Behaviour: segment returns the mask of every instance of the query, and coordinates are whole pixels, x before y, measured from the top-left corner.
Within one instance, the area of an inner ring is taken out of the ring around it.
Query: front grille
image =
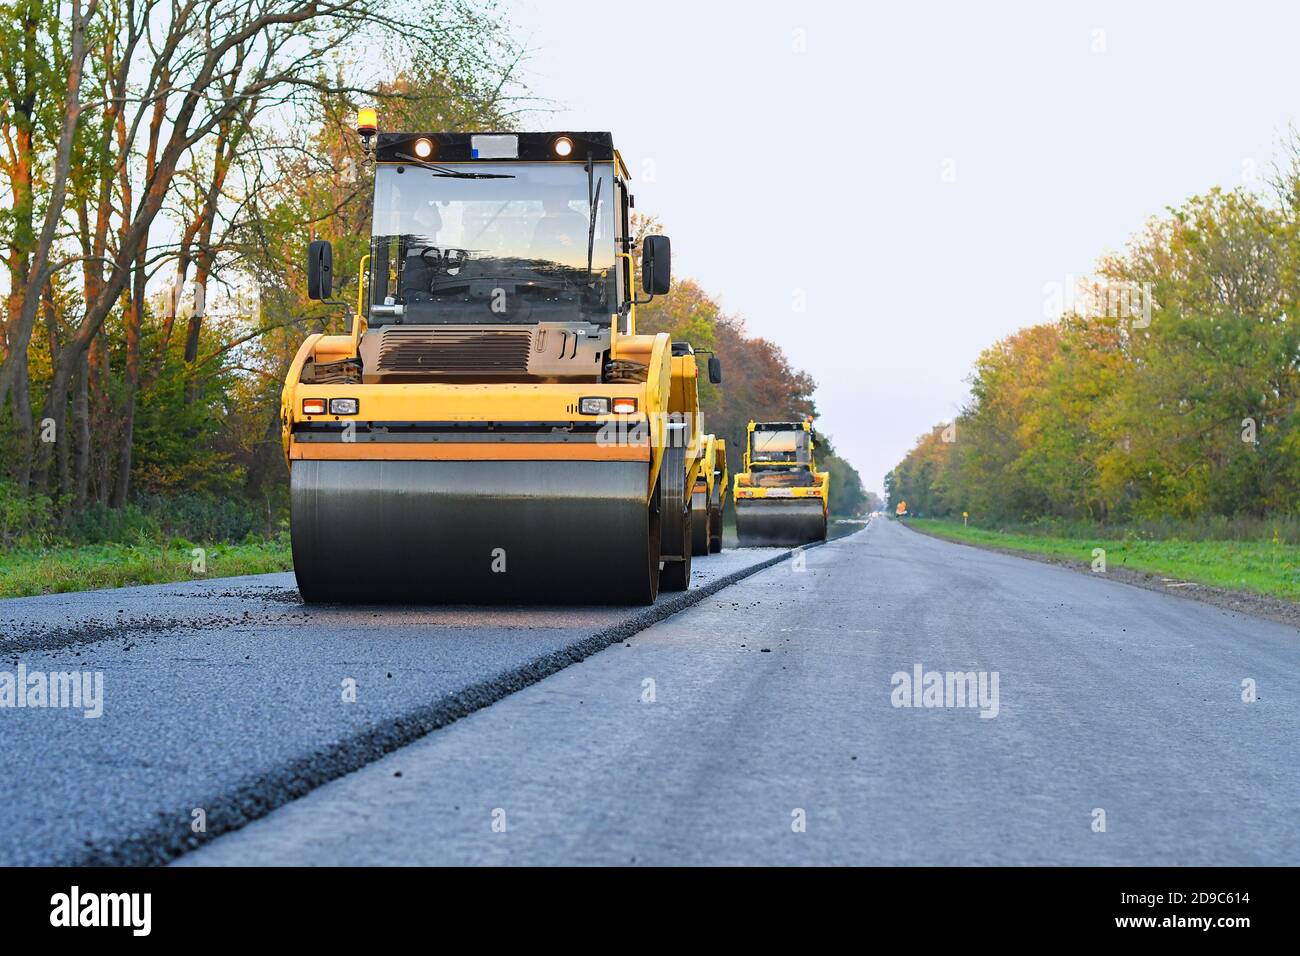
[[[482,331],[410,327],[384,329],[378,359],[378,371],[390,373],[436,373],[453,374],[526,373],[532,338],[532,330],[494,330]]]

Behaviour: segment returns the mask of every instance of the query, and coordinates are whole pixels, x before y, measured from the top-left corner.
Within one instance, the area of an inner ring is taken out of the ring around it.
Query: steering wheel
[[[419,258],[435,274],[443,272],[453,277],[458,276],[461,268],[465,266],[469,257],[468,250],[453,248],[441,250],[433,246],[428,246],[420,251]]]
[[[445,273],[452,277],[459,277],[462,269],[468,263],[469,255],[468,250],[456,248],[448,248],[443,251],[442,266]]]

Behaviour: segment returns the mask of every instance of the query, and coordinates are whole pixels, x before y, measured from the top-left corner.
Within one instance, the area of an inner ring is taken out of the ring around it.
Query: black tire
[[[660,591],[685,591],[689,586],[692,549],[691,490],[686,487],[685,460],[686,448],[681,443],[670,443],[664,450],[664,456],[659,473],[662,566],[659,582]]]
[[[651,497],[648,509],[648,517],[649,527],[646,578],[644,582],[637,582],[631,603],[650,605],[656,601],[659,589],[661,560],[661,520],[658,488]]]
[[[665,560],[660,575],[659,585],[662,591],[687,591],[690,583],[692,556],[688,547],[686,556],[679,560]],[[683,540],[689,542],[692,536],[692,515],[690,510],[686,508],[682,519],[685,523],[683,534]]]
[[[709,544],[709,553],[720,553],[722,549],[724,506],[724,491],[721,481],[715,483],[714,493],[709,502],[710,529]]]
[[[691,503],[692,517],[692,554],[696,556],[703,556],[709,554],[709,544],[712,533],[711,511],[709,507],[707,491],[703,492],[696,491],[692,495]]]

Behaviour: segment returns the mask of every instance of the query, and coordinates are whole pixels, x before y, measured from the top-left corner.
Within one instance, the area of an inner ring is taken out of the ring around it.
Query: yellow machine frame
[[[699,413],[695,356],[673,356],[669,334],[636,335],[636,300],[629,307],[628,333],[613,335],[611,348],[613,359],[646,363],[648,370],[646,383],[607,385],[578,383],[548,384],[364,384],[365,404],[356,415],[312,415],[302,412],[303,400],[340,398],[355,396],[359,386],[304,384],[299,379],[308,360],[323,364],[358,357],[360,341],[368,326],[360,310],[354,313],[350,335],[311,334],[301,345],[287,375],[281,398],[282,444],[286,461],[326,457],[377,460],[464,460],[478,458],[497,460],[647,460],[651,463],[645,495],[647,503],[659,477],[670,416],[688,421],[692,432],[687,457],[687,488],[700,469]],[[580,396],[636,397],[637,414],[592,416],[589,420],[633,429],[639,422],[649,430],[646,444],[592,445],[444,443],[433,447],[396,444],[320,445],[295,441],[292,428],[297,422],[447,419],[473,421],[559,420],[574,417]],[[629,261],[632,288],[636,288],[637,266],[631,254],[619,253]],[[363,302],[363,282],[359,282],[358,307]]]

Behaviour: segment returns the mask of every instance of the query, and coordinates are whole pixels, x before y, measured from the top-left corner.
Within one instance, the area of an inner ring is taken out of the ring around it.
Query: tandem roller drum
[[[827,529],[826,517],[820,500],[770,499],[738,500],[735,504],[737,537],[740,547],[790,547],[825,540]]]
[[[692,493],[691,503],[692,521],[692,556],[699,556],[710,554],[710,543],[712,528],[712,511],[709,503],[707,491],[697,490]]]
[[[720,489],[715,489],[713,500],[710,504],[709,509],[710,517],[709,521],[710,525],[709,553],[720,553],[722,549],[723,521],[723,508],[722,493]]]
[[[647,465],[639,462],[546,461],[377,461],[297,460],[291,470],[291,535],[295,571],[301,596],[308,603],[526,603],[647,604],[655,599],[659,565],[658,526],[646,501]]]

